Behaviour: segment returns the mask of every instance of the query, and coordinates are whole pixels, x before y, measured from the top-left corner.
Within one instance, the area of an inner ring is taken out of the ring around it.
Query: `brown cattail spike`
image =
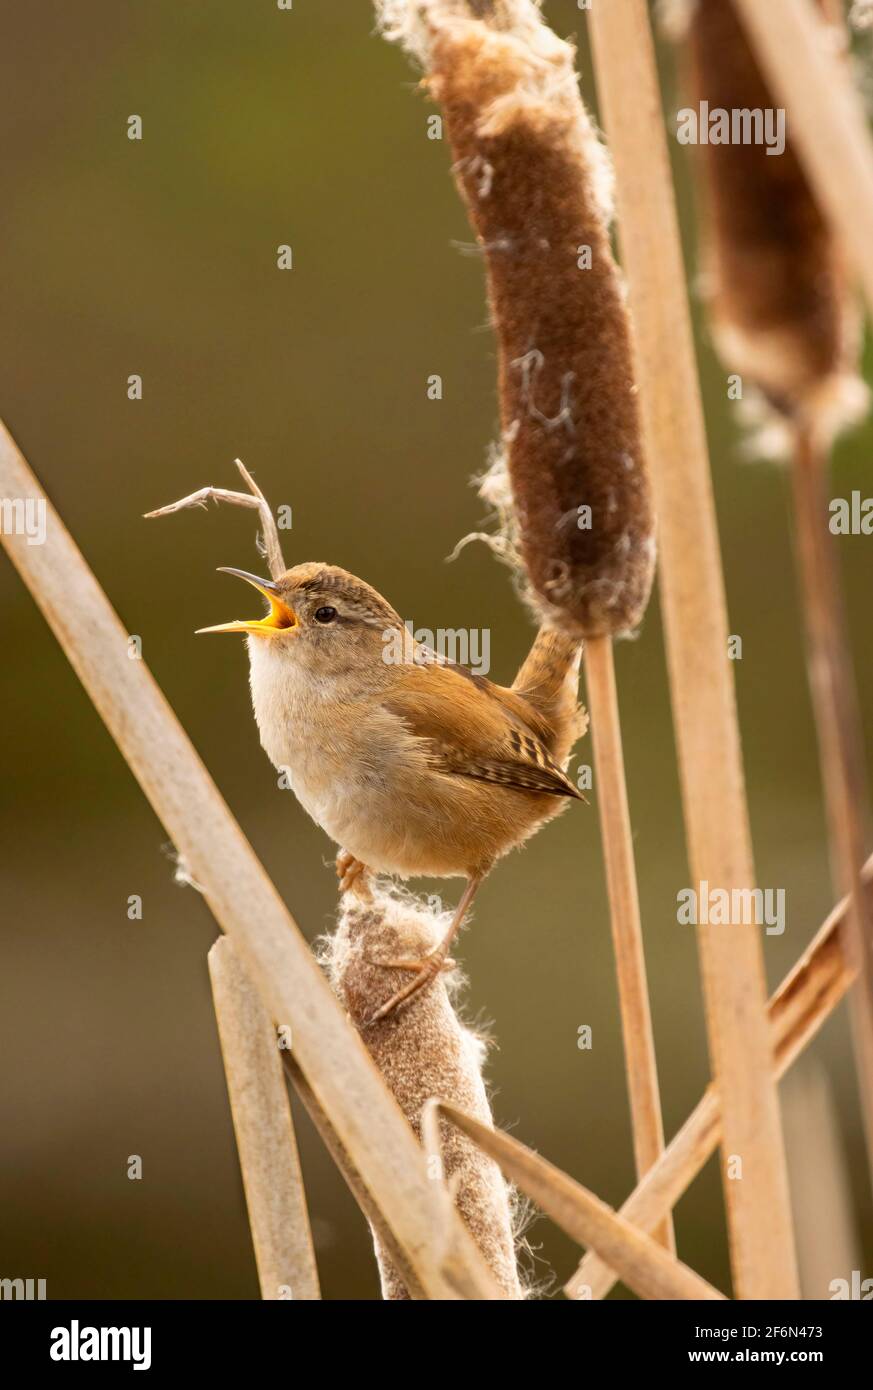
[[[724,363],[756,385],[777,413],[796,420],[802,414],[823,441],[862,410],[867,396],[854,371],[861,322],[836,239],[821,211],[794,150],[786,122],[784,149],[780,151],[774,124],[771,142],[730,139],[720,143],[698,141],[704,212],[703,282],[714,339]],[[688,33],[689,82],[697,120],[706,101],[709,113],[771,113],[774,121],[781,113],[730,0],[695,0]]]
[[[470,6],[454,0],[421,0],[404,8],[419,21],[406,36],[426,66],[428,88],[442,106],[456,163],[455,173],[486,259],[490,303],[498,342],[501,427],[513,497],[515,539],[538,612],[580,636],[624,633],[638,626],[648,600],[654,568],[654,515],[643,459],[623,290],[609,241],[609,166],[578,93],[572,48],[546,28],[531,0],[496,0],[487,19],[474,18]],[[401,5],[386,7],[397,21]]]

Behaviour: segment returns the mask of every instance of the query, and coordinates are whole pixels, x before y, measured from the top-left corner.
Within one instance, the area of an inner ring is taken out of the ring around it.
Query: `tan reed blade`
[[[396,1240],[405,1278],[429,1298],[453,1297],[460,1286],[470,1296],[489,1299],[500,1295],[471,1237],[454,1211],[439,1227],[442,1234],[438,1250],[432,1235],[442,1211],[418,1144],[352,1026],[347,1022],[303,937],[243,835],[143,661],[129,661],[127,633],[8,432],[0,426],[0,494],[45,506],[46,541],[30,547],[23,536],[2,534],[2,542],[172,840],[222,928],[237,943],[275,1022],[292,1026],[296,1060]]]
[[[669,673],[692,879],[728,890],[754,888],[754,871],[734,693],[727,651],[728,626],[705,434],[652,36],[645,0],[627,0],[622,4],[596,4],[588,14],[605,131],[616,168],[620,238],[634,324],[642,414],[659,518],[662,593]],[[771,1075],[762,948],[757,928],[707,926],[697,928],[711,1060],[721,1098],[724,1128],[723,1156],[741,1160],[743,1179],[724,1179],[735,1293],[738,1298],[795,1298],[798,1290],[788,1186],[775,1078]]]
[[[262,1297],[266,1300],[314,1301],[321,1297],[301,1170],[276,1032],[231,940],[219,937],[208,954],[208,965]]]
[[[873,1166],[873,913],[860,879],[870,812],[864,777],[863,739],[842,596],[836,568],[837,560],[828,525],[827,468],[807,429],[798,431],[792,469],[798,559],[807,639],[807,658],[827,807],[833,883],[851,899],[845,929],[847,947],[858,971],[858,982],[850,997],[851,1021],[869,1163]]]
[[[618,980],[626,1068],[632,1115],[636,1173],[641,1178],[663,1153],[664,1138],[645,965],[631,823],[627,797],[612,638],[606,636],[589,639],[585,647],[586,688],[589,703],[603,841]],[[654,1235],[668,1249],[675,1249],[671,1220],[666,1220]]]
[[[825,219],[795,149],[793,124],[789,121],[784,151],[776,159],[764,145],[750,143],[702,145],[694,164],[703,176],[703,251],[714,340],[726,367],[760,390],[790,454],[799,581],[806,634],[807,660],[827,812],[832,878],[836,892],[850,894],[853,904],[846,930],[859,966],[859,983],[849,1003],[870,1164],[873,1169],[873,919],[867,911],[859,877],[871,815],[865,777],[863,736],[834,540],[828,529],[829,452],[836,433],[868,409],[867,393],[857,374],[860,338],[856,297],[846,272],[840,239]],[[697,102],[708,101],[710,109],[773,110],[777,104],[734,6],[718,0],[697,0],[689,28],[689,70]],[[819,25],[819,45],[829,48],[846,37],[841,27]]]

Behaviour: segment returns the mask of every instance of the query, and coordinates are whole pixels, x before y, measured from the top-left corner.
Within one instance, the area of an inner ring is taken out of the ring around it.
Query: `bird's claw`
[[[336,860],[336,871],[339,882],[339,891],[341,895],[347,892],[353,892],[362,899],[369,900],[371,895],[367,879],[367,866],[357,859],[347,851],[342,850],[338,854]]]
[[[414,971],[413,979],[394,994],[367,1019],[365,1025],[369,1027],[394,1013],[423,990],[430,986],[442,971],[453,969],[457,963],[442,951],[438,950],[421,960],[411,960],[369,961],[369,963],[380,967]]]

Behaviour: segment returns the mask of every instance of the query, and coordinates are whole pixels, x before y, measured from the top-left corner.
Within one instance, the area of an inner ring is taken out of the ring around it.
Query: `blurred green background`
[[[0,131],[3,168],[0,410],[104,586],[304,931],[313,939],[329,927],[336,902],[331,845],[288,795],[280,796],[250,715],[243,643],[194,641],[194,628],[230,617],[237,593],[216,565],[256,566],[253,515],[229,508],[146,523],[140,514],[207,483],[235,487],[234,455],[250,465],[273,503],[294,508],[287,558],[332,560],[369,579],[417,626],[490,628],[493,678],[510,681],[532,635],[506,572],[479,546],[445,564],[456,541],[484,518],[469,485],[496,430],[495,365],[478,256],[458,253],[472,238],[450,178],[447,145],[425,138],[428,110],[403,55],[377,38],[365,0],[295,0],[291,13],[259,3],[105,0],[4,5]],[[258,1290],[204,960],[217,928],[197,894],[174,886],[165,835],[10,565],[2,563],[2,963],[0,1000],[0,1276],[46,1277],[49,1297],[257,1298]],[[472,1015],[491,1021],[498,1044],[490,1063],[497,1119],[616,1206],[634,1185],[617,1004],[595,807],[576,806],[489,879],[462,945]],[[788,890],[788,931],[765,941],[771,987],[798,955],[831,905],[816,752],[795,600],[786,478],[777,467],[744,463],[724,376],[703,334],[699,341],[732,626],[744,643],[736,674],[760,883]],[[618,650],[619,680],[666,1126],[673,1133],[709,1077],[693,929],[676,925],[676,893],[687,880],[657,599],[639,639]],[[325,1297],[377,1297],[368,1231],[303,1115],[297,1121]],[[833,1085],[867,1275],[873,1273],[871,1209],[844,1010],[815,1044]],[[708,1278],[727,1288],[728,1270],[718,1173],[712,1162],[676,1210],[681,1254]],[[872,540],[840,539],[868,743],[873,733]],[[576,1264],[574,1246],[542,1219],[532,1227],[536,1275],[557,1290]],[[839,447],[834,492],[871,494],[869,426]],[[578,35],[585,93],[593,94],[581,12],[570,0],[545,6],[558,32]],[[679,196],[689,233],[688,164],[678,159]],[[293,272],[275,268],[279,243],[293,246]],[[669,56],[662,53],[668,110],[676,106]],[[443,375],[443,400],[426,399],[428,374]],[[129,374],[143,375],[143,401],[127,400]],[[143,896],[143,921],[127,920],[128,895]],[[127,1180],[129,1154],[143,1156],[143,1181]],[[127,117],[143,119],[143,141],[127,140]],[[593,1050],[576,1048],[580,1025],[593,1026]]]

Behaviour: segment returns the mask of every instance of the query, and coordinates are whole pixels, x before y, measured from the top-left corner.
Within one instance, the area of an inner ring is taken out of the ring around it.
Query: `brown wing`
[[[542,722],[521,696],[461,669],[445,664],[408,665],[383,708],[402,719],[410,733],[421,742],[431,767],[444,773],[494,783],[518,790],[585,799],[547,752],[537,728]]]

